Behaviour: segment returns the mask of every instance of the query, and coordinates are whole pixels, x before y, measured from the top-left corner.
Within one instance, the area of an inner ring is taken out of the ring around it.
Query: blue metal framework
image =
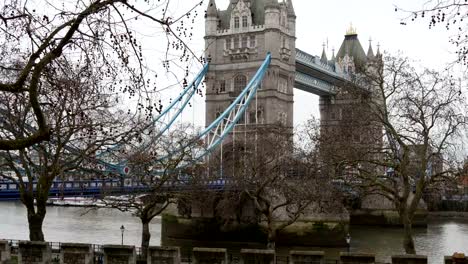
[[[204,140],[206,145],[204,149],[194,158],[192,162],[197,162],[201,160],[214,150],[215,148],[219,146],[229,133],[231,133],[234,127],[244,114],[249,104],[254,97],[258,89],[271,62],[271,55],[269,52],[265,59],[256,73],[236,99],[231,104],[228,108],[199,134],[196,138],[186,145],[182,147],[172,151],[167,155],[156,160],[159,161],[166,159],[201,141]],[[180,169],[185,168],[191,164],[183,164],[177,168]],[[160,171],[155,171],[154,173],[160,173]]]
[[[271,62],[271,54],[269,53],[254,76],[240,94],[222,114],[202,131],[196,138],[186,145],[157,160],[158,161],[166,159],[195,144],[201,140],[205,140],[206,147],[197,155],[193,162],[197,162],[201,160],[214,150],[225,138],[233,129],[244,114],[249,104],[254,97],[261,82]],[[208,70],[208,64],[205,64],[194,80],[167,108],[163,110],[159,116],[154,119],[151,125],[161,122],[162,118],[170,113],[179,102],[181,106],[163,127],[155,138],[159,137],[172,126],[177,118],[185,108],[197,90],[199,85],[204,78]],[[126,161],[122,161],[116,164],[104,161],[101,157],[105,154],[115,150],[120,146],[114,146],[90,159],[105,167],[106,172],[114,172],[122,176],[127,173],[123,170],[126,166]],[[73,146],[65,146],[66,150],[77,154],[80,150]],[[184,164],[177,169],[185,168],[191,164]]]

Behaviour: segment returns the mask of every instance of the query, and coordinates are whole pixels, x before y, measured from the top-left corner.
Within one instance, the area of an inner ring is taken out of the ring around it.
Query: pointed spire
[[[352,23],[350,23],[350,27],[347,30],[345,35],[348,36],[357,35],[357,31],[355,26],[354,28]]]
[[[207,16],[216,17],[217,17],[218,13],[216,5],[216,1],[214,0],[210,0],[208,4],[207,11]]]
[[[380,43],[378,43],[377,46],[377,52],[376,56],[381,56],[382,55],[380,51]]]
[[[326,56],[325,46],[326,46],[324,42],[323,44],[323,49],[321,59],[320,61],[325,64],[329,63],[328,62],[327,55]]]
[[[296,17],[294,7],[292,1],[293,0],[287,0],[287,3],[288,15],[292,17]]]
[[[369,42],[369,46],[367,54],[368,59],[373,59],[375,57],[372,47],[372,40],[370,37]]]
[[[336,49],[332,48],[332,56],[331,61],[334,62],[335,62],[336,58],[335,57],[335,50]]]

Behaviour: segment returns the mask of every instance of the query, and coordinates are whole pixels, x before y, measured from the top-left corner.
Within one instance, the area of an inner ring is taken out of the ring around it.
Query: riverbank
[[[429,212],[428,214],[428,218],[429,220],[446,219],[446,218],[453,219],[459,219],[468,221],[468,212],[464,212],[446,211],[438,211],[436,212]]]
[[[97,244],[121,244],[121,226],[125,225],[124,244],[139,246],[141,242],[141,224],[138,218],[133,216],[129,213],[124,213],[117,210],[107,209],[90,210],[86,208],[64,207],[47,207],[47,213],[44,224],[44,232],[46,241],[58,241]],[[451,255],[455,252],[468,252],[468,221],[464,218],[453,218],[444,217],[429,220],[426,228],[414,228],[414,237],[418,254],[428,255],[429,263],[441,263],[440,259],[447,255]],[[359,226],[351,225],[349,230],[351,237],[350,251],[355,252],[363,252],[374,253],[379,262],[389,262],[388,256],[403,253],[402,243],[403,239],[403,230],[399,227],[365,226]],[[19,202],[0,202],[0,211],[2,215],[0,222],[0,233],[3,238],[22,240],[29,239],[26,208]],[[337,258],[339,252],[346,251],[348,248],[320,247],[279,247],[278,250],[285,252],[292,250],[315,250],[324,251],[326,258],[331,259]],[[161,218],[156,218],[150,223],[151,239],[150,245],[158,246],[161,242]],[[251,245],[233,245],[228,243],[222,246],[227,248],[234,247],[250,248]],[[197,246],[196,241],[185,241],[187,246]],[[261,248],[265,244],[256,244],[251,248]],[[217,247],[217,244],[208,246]]]

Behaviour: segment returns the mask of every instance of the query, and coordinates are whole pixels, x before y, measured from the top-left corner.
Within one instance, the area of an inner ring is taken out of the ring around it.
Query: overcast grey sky
[[[414,22],[404,26],[400,24],[400,19],[408,15],[402,12],[395,12],[395,6],[409,10],[420,9],[426,0],[329,0],[323,1],[301,0],[293,0],[297,18],[297,47],[311,54],[320,55],[322,51],[323,43],[328,43],[327,54],[331,56],[332,49],[338,50],[344,38],[344,35],[351,22],[357,29],[358,36],[366,52],[369,45],[369,39],[372,37],[374,52],[378,42],[381,46],[381,50],[392,53],[400,51],[405,55],[417,61],[420,65],[432,68],[443,69],[446,64],[454,60],[453,48],[448,41],[449,34],[444,28],[428,29],[428,21],[424,20]],[[298,125],[306,120],[312,115],[319,117],[318,110],[318,97],[295,89],[294,124]],[[204,19],[200,15],[195,22],[194,40],[191,45],[200,55],[203,51]],[[184,119],[192,121],[200,125],[204,125],[204,98],[196,97],[195,113],[184,113]],[[230,0],[216,0],[219,9],[225,9]],[[183,0],[182,2],[187,4],[193,0]],[[209,0],[205,0],[203,8],[204,10]]]

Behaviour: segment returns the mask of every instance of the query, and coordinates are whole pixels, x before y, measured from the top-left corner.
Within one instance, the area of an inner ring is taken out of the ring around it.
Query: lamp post
[[[349,233],[346,235],[346,240],[348,248],[348,254],[350,251],[350,247],[351,237]]]
[[[123,245],[124,238],[124,234],[125,228],[123,224],[120,228],[121,232],[121,244]]]

